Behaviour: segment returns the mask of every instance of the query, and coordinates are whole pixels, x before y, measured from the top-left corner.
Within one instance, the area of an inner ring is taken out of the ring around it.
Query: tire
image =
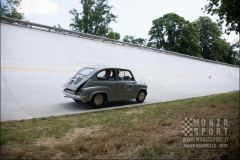
[[[105,102],[105,95],[100,93],[96,93],[98,94],[95,94],[91,100],[91,102],[90,102],[92,106],[92,107],[97,108],[98,108],[102,107]]]
[[[145,100],[146,96],[146,92],[143,90],[141,90],[138,95],[136,99],[137,102],[140,103],[141,103]]]
[[[72,99],[76,102],[83,102],[80,100]]]

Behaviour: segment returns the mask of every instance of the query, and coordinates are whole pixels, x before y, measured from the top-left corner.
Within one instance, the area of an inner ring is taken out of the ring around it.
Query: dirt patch
[[[135,114],[140,114],[144,112],[144,110],[133,110],[125,113],[128,115]]]
[[[70,131],[65,134],[62,138],[58,139],[51,137],[43,137],[36,140],[36,145],[39,146],[43,146],[52,147],[57,144],[69,143],[71,142],[78,137],[82,135],[92,137],[100,135],[98,134],[97,134],[100,129],[101,131],[101,127],[102,126],[98,125],[96,126],[95,126],[87,128],[75,128],[75,129]]]

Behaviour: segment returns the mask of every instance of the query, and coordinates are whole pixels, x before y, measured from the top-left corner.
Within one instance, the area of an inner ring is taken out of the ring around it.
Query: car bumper
[[[84,101],[86,98],[86,96],[75,95],[67,92],[65,91],[62,92],[68,97],[71,98],[78,100]]]

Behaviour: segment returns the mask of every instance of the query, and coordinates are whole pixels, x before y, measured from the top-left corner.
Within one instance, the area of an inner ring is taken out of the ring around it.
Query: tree
[[[112,21],[117,22],[114,20],[118,17],[117,16],[112,14],[110,11],[113,6],[109,6],[107,0],[81,0],[80,3],[81,3],[83,8],[83,12],[82,13],[78,13],[76,9],[73,9],[69,12],[75,17],[71,20],[74,22],[70,24],[70,28],[75,31],[78,31],[99,36],[106,37],[109,32],[113,30],[108,26]]]
[[[125,37],[124,35],[123,42],[133,43],[131,42],[136,38],[133,36],[126,35]]]
[[[141,46],[145,46],[147,41],[146,39],[140,38],[136,38],[133,36],[126,35],[125,37],[124,35],[123,41],[126,42],[139,45]]]
[[[226,62],[223,57],[227,55],[230,50],[230,46],[226,41],[225,39],[218,38],[214,40],[212,46],[212,56],[213,56],[212,60],[223,62]]]
[[[157,19],[153,20],[152,24],[153,24],[149,32],[150,39],[149,40],[148,46],[154,47],[159,49],[161,48],[167,50],[174,51],[178,52],[178,51],[180,47],[180,43],[179,39],[181,35],[181,31],[184,26],[189,22],[184,19],[184,18],[174,13],[167,13],[169,14],[165,14],[164,16]]]
[[[202,17],[200,16],[196,21],[196,22],[198,25],[198,31],[200,36],[199,43],[201,46],[201,56],[202,54],[203,58],[213,60],[218,60],[215,58],[220,56],[215,55],[220,53],[218,52],[216,52],[218,47],[221,47],[222,42],[220,39],[222,32],[220,25],[214,22],[208,17]]]
[[[190,23],[189,23],[182,28],[181,33],[179,40],[180,46],[178,50],[179,53],[185,54],[193,56],[201,57],[200,53],[201,49],[201,46],[199,44],[199,40],[200,36],[198,32],[198,24],[194,22]]]
[[[23,13],[19,13],[17,10],[20,6],[21,0],[6,0],[6,3],[5,4],[1,2],[0,10],[1,16],[5,16],[7,17],[21,20],[24,19],[24,15]]]
[[[218,15],[219,19],[219,22],[222,24],[225,20],[226,22],[227,31],[228,35],[230,31],[235,31],[237,35],[238,34],[240,33],[240,15],[239,17],[240,11],[240,1],[238,0],[208,0],[209,2],[209,4],[204,6],[205,12],[206,10],[208,14],[211,13],[211,15]]]
[[[106,37],[107,38],[118,40],[120,39],[120,34],[116,32],[111,31],[111,33],[110,31]]]
[[[228,50],[226,54],[224,55],[223,56],[223,60],[227,63],[232,64],[239,65],[239,50],[235,50],[236,46],[237,48],[236,44],[238,43],[231,45],[228,43],[227,42],[228,48]]]
[[[118,40],[119,40],[121,36],[120,37],[120,33],[114,32],[115,36],[115,39]]]
[[[221,24],[213,22],[209,17],[200,17],[194,22],[189,22],[185,20],[181,17],[173,13],[169,13],[157,19],[153,20],[153,25],[149,32],[150,37],[149,41],[147,45],[150,47],[155,47],[155,48],[178,52],[183,54],[187,54],[192,56],[203,57],[203,58],[233,64],[239,64],[239,57],[236,56],[240,54],[235,51],[234,47],[227,43],[225,39],[221,39],[221,35],[223,34]],[[126,37],[126,41],[134,41],[134,37]],[[236,43],[236,47],[240,45]]]
[[[239,39],[237,40],[231,45],[228,43],[229,49],[226,55],[223,56],[224,60],[228,63],[238,65],[240,65],[240,41]]]
[[[137,38],[135,39],[134,39],[132,43],[135,44],[142,46],[145,46],[147,42],[147,40],[143,38]]]
[[[88,33],[92,34],[93,27],[93,22],[91,22],[92,14],[93,10],[93,6],[95,2],[94,0],[81,0],[80,4],[81,3],[83,7],[83,11],[82,13],[78,13],[76,9],[73,8],[73,9],[69,11],[69,12],[75,17],[71,20],[75,23],[71,23],[70,26],[72,30],[78,31],[86,33]],[[83,17],[80,17],[81,16]]]

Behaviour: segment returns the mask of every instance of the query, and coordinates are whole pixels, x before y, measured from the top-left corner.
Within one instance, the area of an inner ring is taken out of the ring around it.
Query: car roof
[[[117,69],[126,70],[130,70],[122,67],[121,67],[110,65],[90,65],[83,68],[93,68],[98,71],[98,70],[107,69]]]

